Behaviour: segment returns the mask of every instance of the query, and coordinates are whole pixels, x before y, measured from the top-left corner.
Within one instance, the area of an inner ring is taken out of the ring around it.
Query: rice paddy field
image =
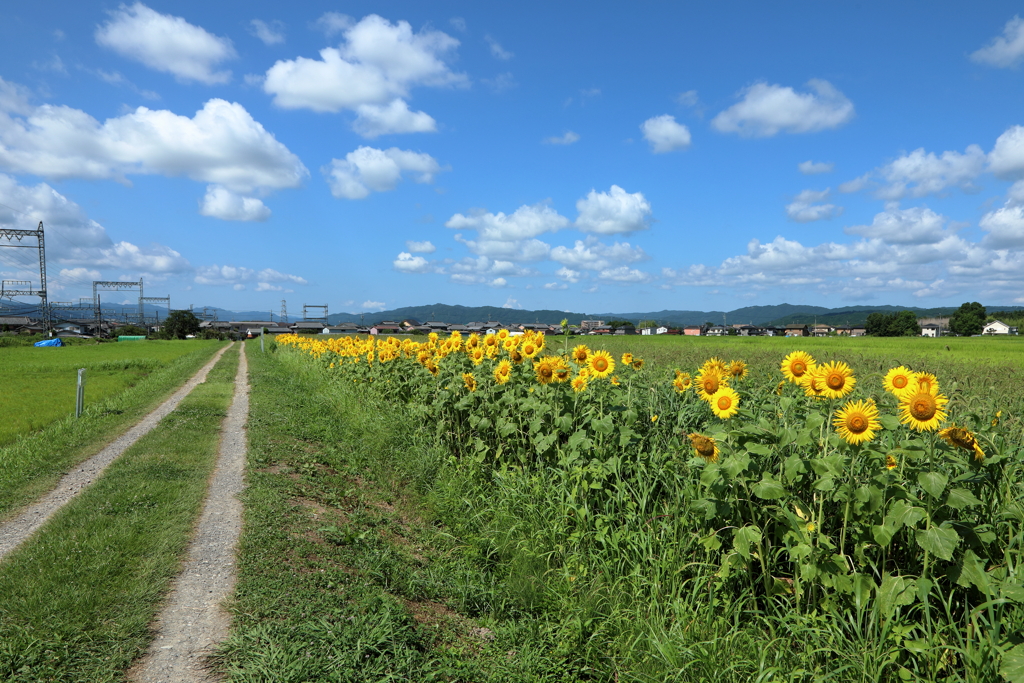
[[[401,432],[401,453],[362,454],[364,472],[390,470],[394,489],[418,498],[425,514],[491,587],[437,589],[439,569],[428,567],[404,584],[381,586],[409,604],[429,598],[491,629],[505,660],[522,656],[520,680],[686,681],[1024,681],[1024,447],[1021,343],[1016,339],[807,339],[639,337],[478,339],[453,336],[417,340],[280,337],[266,362],[287,369],[308,392],[309,421],[372,440],[376,429]],[[302,467],[342,469],[336,450],[323,464],[311,442],[303,442]],[[452,644],[435,653],[432,640],[418,640],[413,649],[429,661],[449,661]],[[490,646],[463,643],[465,657],[475,659]],[[416,611],[412,610],[405,633],[415,640]],[[301,648],[315,659],[319,643],[309,639]],[[364,425],[366,406],[372,406],[377,427]],[[338,533],[356,538],[361,531],[347,525]],[[302,612],[311,624],[330,617]],[[429,576],[430,596],[419,594]],[[302,432],[300,416],[289,429]]]
[[[145,340],[147,341],[67,346],[55,348],[17,347],[0,348],[0,406],[4,418],[0,422],[0,446],[11,443],[19,437],[31,434],[74,412],[78,368],[86,368],[85,406],[100,402],[134,386],[154,371],[166,367],[182,356],[200,349],[219,347],[220,342],[195,340],[185,343],[175,341]]]

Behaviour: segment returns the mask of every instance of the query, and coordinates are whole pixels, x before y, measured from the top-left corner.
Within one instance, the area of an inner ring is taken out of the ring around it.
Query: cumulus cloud
[[[844,228],[844,232],[880,240],[888,244],[936,244],[952,234],[946,227],[947,218],[925,207],[914,207],[902,210],[894,204],[887,207],[885,211],[876,214],[871,225],[851,226]]]
[[[138,2],[129,7],[123,5],[117,10],[110,12],[111,20],[96,29],[95,36],[97,43],[114,51],[127,58],[138,61],[152,69],[172,74],[180,81],[198,81],[208,85],[225,83],[230,80],[230,71],[215,71],[222,62],[236,58],[236,53],[229,39],[216,36],[180,17],[159,13]]]
[[[362,303],[362,308],[367,309],[374,309],[383,310],[386,306],[385,302],[381,302],[377,301],[367,300]]]
[[[958,187],[966,191],[972,191],[976,189],[972,181],[984,170],[986,155],[978,145],[969,145],[963,154],[953,151],[947,151],[939,155],[927,153],[921,148],[896,159],[880,169],[879,173],[887,184],[877,192],[882,199],[899,199],[906,196],[921,197],[930,194],[937,194],[951,187]]]
[[[249,32],[268,46],[283,43],[285,39],[284,36],[284,24],[277,20],[267,22],[258,19],[254,19],[249,22]]]
[[[711,122],[713,127],[722,132],[736,133],[746,137],[770,137],[782,132],[793,133],[807,133],[836,128],[850,121],[854,115],[854,106],[842,93],[827,81],[814,78],[806,83],[811,92],[800,93],[789,87],[764,83],[757,83],[741,91],[742,101],[719,113]]]
[[[545,204],[538,204],[533,206],[524,205],[511,214],[483,212],[472,213],[468,216],[460,213],[454,215],[445,223],[446,227],[458,230],[472,230],[477,232],[478,239],[471,240],[456,234],[456,240],[465,244],[474,254],[513,261],[523,261],[540,260],[546,258],[551,246],[535,238],[541,234],[557,231],[569,226],[569,220]]]
[[[832,172],[834,168],[834,163],[830,162],[815,162],[811,160],[807,160],[798,164],[798,168],[801,173],[807,175],[812,175]]]
[[[625,266],[621,266],[616,268],[602,270],[598,275],[599,279],[609,282],[613,282],[626,284],[643,283],[650,281],[652,279],[651,275],[642,271]]]
[[[256,291],[282,291],[280,285],[308,285],[307,281],[300,276],[282,273],[274,269],[266,268],[259,271],[245,267],[228,265],[214,265],[197,268],[194,278],[195,284],[218,286],[233,286],[255,282],[257,286]],[[294,291],[287,288],[285,291]]]
[[[452,72],[445,61],[459,44],[458,40],[440,31],[425,29],[415,34],[408,22],[403,21],[393,24],[378,15],[370,15],[357,22],[341,26],[341,20],[332,16],[328,24],[339,27],[344,39],[340,47],[320,50],[320,60],[301,57],[276,62],[267,72],[263,84],[264,91],[273,96],[275,105],[289,109],[306,108],[319,112],[338,112],[346,109],[357,111],[356,132],[369,137],[390,132],[423,132],[437,129],[433,119],[423,112],[411,112],[404,100],[414,86],[447,86],[465,84],[468,80],[465,75]]]
[[[989,170],[998,177],[1010,179],[1024,178],[1024,126],[1017,125],[1010,128],[1000,135],[996,142],[992,151],[988,156]]]
[[[243,197],[219,185],[210,185],[201,204],[200,214],[224,220],[258,222],[266,221],[272,212],[268,209],[259,198]]]
[[[409,172],[417,183],[432,183],[435,174],[444,170],[436,160],[428,154],[399,149],[395,147],[385,150],[363,146],[347,154],[345,159],[332,159],[331,164],[322,169],[328,180],[332,193],[336,198],[359,199],[367,197],[372,192],[381,192],[393,190],[401,179],[403,172]]]
[[[436,247],[429,241],[406,241],[406,246],[409,252],[416,253],[433,253],[436,251]]]
[[[1004,27],[1003,35],[994,37],[985,47],[979,49],[970,55],[971,59],[976,62],[1004,68],[1017,66],[1024,58],[1024,20],[1016,15],[1008,21]]]
[[[823,191],[804,190],[795,197],[794,201],[786,206],[786,213],[791,220],[801,223],[812,222],[820,220],[830,219],[841,214],[844,208],[828,203],[823,203],[830,197],[830,189],[828,188]]]
[[[544,138],[543,142],[544,144],[565,145],[570,145],[578,141],[580,137],[578,134],[572,131],[567,131],[563,136],[555,136]]]
[[[634,247],[628,243],[616,243],[607,245],[591,238],[587,240],[576,240],[573,247],[557,246],[551,250],[550,258],[566,267],[556,273],[560,278],[573,282],[579,279],[581,270],[609,270],[618,265],[645,260],[649,257],[639,246]]]
[[[414,273],[421,273],[436,272],[436,265],[430,262],[422,256],[415,256],[411,253],[407,252],[401,252],[393,262],[393,268],[399,272]]]
[[[549,290],[563,290],[568,289],[568,285],[562,282],[550,282],[544,284],[542,288]]]
[[[173,177],[184,176],[198,181],[220,185],[241,194],[300,186],[308,173],[301,161],[261,125],[239,104],[212,98],[191,118],[165,110],[153,110],[143,107],[101,123],[82,111],[65,106],[43,105],[24,113],[16,108],[0,111],[0,168],[50,178],[111,179],[127,183],[127,176],[135,174],[156,174]]]
[[[571,269],[566,267],[562,267],[555,272],[556,276],[565,281],[571,283],[578,283],[582,276],[580,271]]]
[[[643,122],[640,127],[644,137],[650,144],[653,153],[665,153],[688,148],[691,143],[691,134],[685,125],[677,123],[674,116],[666,114],[650,118]]]
[[[982,242],[985,246],[995,249],[1019,248],[1024,247],[1024,205],[1007,206],[985,214],[978,224],[987,234]]]
[[[485,40],[489,45],[492,56],[499,60],[506,61],[511,59],[514,55],[513,53],[504,49],[499,42],[489,35],[485,35]]]
[[[585,198],[578,199],[576,206],[579,214],[575,226],[584,232],[606,235],[623,234],[645,229],[649,227],[651,208],[650,204],[640,192],[630,194],[617,185],[612,185],[609,192],[598,192],[592,189]]]

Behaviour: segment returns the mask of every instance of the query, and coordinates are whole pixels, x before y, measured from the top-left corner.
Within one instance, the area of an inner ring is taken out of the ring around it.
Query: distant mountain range
[[[470,307],[437,303],[432,305],[406,307],[362,314],[344,313],[331,313],[328,319],[331,324],[346,322],[362,323],[367,325],[386,320],[400,321],[412,318],[422,323],[433,320],[456,324],[492,321],[506,324],[515,323],[533,323],[556,324],[567,318],[571,324],[577,324],[582,320],[628,320],[636,324],[643,320],[650,320],[669,326],[680,326],[709,323],[772,325],[826,323],[834,326],[864,324],[868,315],[875,312],[887,313],[910,310],[920,317],[947,317],[958,307],[922,308],[884,305],[831,308],[818,306],[783,304],[768,306],[751,306],[728,311],[665,310],[648,312],[604,313],[584,313],[546,309],[532,310],[491,307]],[[233,312],[207,307],[208,311],[217,313],[220,320],[267,320],[270,312]],[[988,311],[1024,310],[1024,306],[987,306]],[[292,323],[301,316],[290,316]]]

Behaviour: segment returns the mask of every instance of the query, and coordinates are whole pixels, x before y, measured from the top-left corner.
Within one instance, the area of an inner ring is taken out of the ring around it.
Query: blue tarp
[[[63,344],[60,338],[56,338],[39,341],[34,344],[35,347],[62,347]]]

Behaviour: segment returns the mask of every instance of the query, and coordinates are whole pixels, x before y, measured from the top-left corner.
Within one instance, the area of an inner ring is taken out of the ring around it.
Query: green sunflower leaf
[[[961,539],[955,530],[948,528],[932,527],[925,530],[919,530],[916,535],[916,539],[919,546],[939,558],[947,561],[952,559],[953,551]]]

